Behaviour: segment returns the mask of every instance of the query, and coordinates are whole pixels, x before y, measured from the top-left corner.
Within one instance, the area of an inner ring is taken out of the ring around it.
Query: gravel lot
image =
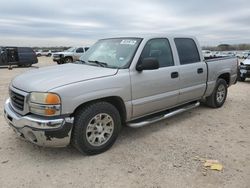
[[[55,65],[50,58],[41,57],[38,64],[30,68],[15,68],[11,70],[0,68],[0,162],[0,187],[78,187],[196,187],[220,187],[245,188],[250,187],[250,101],[249,97],[250,87],[250,80],[244,83],[240,83],[230,88],[226,104],[220,109],[212,109],[202,106],[193,110],[152,125],[138,129],[124,128],[114,146],[108,152],[95,156],[83,156],[72,147],[57,149],[41,148],[19,139],[5,121],[3,117],[3,105],[8,96],[8,86],[12,78],[21,73],[31,69],[46,66]],[[215,159],[222,163],[224,168],[221,172],[209,170],[205,171],[203,167],[203,162],[196,158]]]

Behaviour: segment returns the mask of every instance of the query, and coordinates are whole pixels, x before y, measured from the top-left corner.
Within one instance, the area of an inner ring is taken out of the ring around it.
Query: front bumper
[[[53,60],[54,62],[58,62],[59,61],[60,62],[64,60],[64,56],[53,56]]]
[[[19,136],[35,144],[40,146],[53,147],[63,147],[69,145],[70,141],[71,133],[73,125],[73,118],[67,117],[62,117],[54,119],[43,117],[39,117],[35,115],[30,115],[22,116],[14,111],[10,104],[10,99],[8,99],[5,104],[4,109],[4,116],[7,122],[13,129],[17,134]]]
[[[61,57],[55,57],[54,56],[53,61],[58,61],[62,59]]]
[[[240,77],[245,77],[249,78],[250,76],[250,70],[240,69]]]

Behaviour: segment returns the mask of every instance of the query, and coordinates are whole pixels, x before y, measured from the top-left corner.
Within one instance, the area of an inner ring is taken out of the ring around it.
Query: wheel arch
[[[74,115],[79,109],[94,103],[99,102],[107,102],[115,106],[118,111],[120,115],[122,124],[124,125],[126,121],[127,113],[126,109],[125,104],[122,98],[118,96],[109,96],[111,97],[106,97],[98,99],[90,100],[92,101],[85,102],[76,107],[72,115],[73,117]]]
[[[227,83],[228,87],[230,84],[230,73],[226,72],[228,73],[223,73],[217,77],[219,78],[217,79],[224,79]]]
[[[68,55],[64,57],[64,59],[69,58],[73,60],[73,57]]]

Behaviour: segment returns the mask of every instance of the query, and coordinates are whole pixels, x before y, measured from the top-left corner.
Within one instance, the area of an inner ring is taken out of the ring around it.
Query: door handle
[[[171,74],[171,78],[174,78],[172,79],[177,78],[179,77],[179,73],[177,72],[172,72]]]
[[[198,68],[197,71],[198,74],[202,74],[203,72],[203,68]]]

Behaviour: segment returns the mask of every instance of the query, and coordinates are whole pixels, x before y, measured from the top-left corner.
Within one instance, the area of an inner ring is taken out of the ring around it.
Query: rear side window
[[[31,48],[21,47],[17,50],[21,53],[32,53],[33,51]]]
[[[174,39],[175,43],[178,53],[180,61],[181,66],[182,65],[194,63],[200,62],[200,57],[196,44],[193,39],[187,38],[176,38]]]
[[[156,39],[152,39],[148,41],[143,50],[140,58],[142,61],[142,59],[151,57],[156,58],[159,62],[159,66],[161,67],[165,67],[174,66],[174,62],[171,48],[168,40],[163,38],[160,38]]]

